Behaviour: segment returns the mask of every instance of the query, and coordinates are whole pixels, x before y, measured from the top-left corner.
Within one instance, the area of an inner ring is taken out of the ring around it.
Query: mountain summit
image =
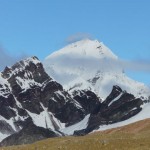
[[[131,123],[146,118],[150,118],[149,110],[150,106],[148,95],[150,93],[148,88],[143,84],[130,79],[126,76],[122,70],[121,66],[118,65],[118,58],[105,46],[97,41],[83,40],[72,44],[58,51],[47,57],[44,63],[45,69],[42,63],[35,56],[20,61],[10,67],[6,67],[3,72],[0,73],[0,146],[5,146],[31,143],[45,138],[69,135],[84,135],[94,131],[112,127]]]
[[[71,55],[78,55],[84,57],[102,58],[108,58],[117,59],[117,56],[112,53],[110,49],[105,46],[102,42],[100,42],[97,40],[83,39],[85,40],[78,41],[74,43],[72,43],[65,47],[53,53],[49,56],[48,55],[47,59],[53,57],[60,55],[66,55],[64,54]]]
[[[48,74],[54,78],[57,81],[63,85],[65,89],[71,92],[77,89],[89,89],[96,93],[104,100],[108,95],[112,89],[113,85],[117,85],[128,92],[133,94],[137,97],[148,97],[149,93],[150,93],[150,89],[143,84],[133,80],[126,76],[123,66],[121,66],[119,58],[108,48],[101,42],[94,40],[85,39],[71,44],[53,53],[44,59],[44,66]]]

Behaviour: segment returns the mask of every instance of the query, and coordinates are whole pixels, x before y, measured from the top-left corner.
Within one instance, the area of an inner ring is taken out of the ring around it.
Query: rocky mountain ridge
[[[93,90],[76,88],[71,92],[64,90],[63,86],[49,76],[46,72],[41,62],[35,56],[18,62],[11,67],[6,67],[0,75],[0,139],[3,140],[0,145],[3,146],[21,144],[25,144],[29,143],[46,138],[50,137],[54,137],[68,135],[84,135],[88,133],[98,129],[102,125],[106,125],[116,123],[125,120],[132,117],[136,115],[143,110],[143,106],[147,105],[148,100],[139,98],[128,92],[122,89],[117,85],[112,86],[112,90],[105,100],[102,100]],[[47,135],[45,131],[49,131]],[[32,135],[35,133],[35,136]],[[13,140],[16,139],[16,142]]]
[[[1,86],[0,93],[1,93],[0,98],[0,125],[1,139],[17,132],[21,132],[29,124],[33,124],[39,127],[45,128],[50,130],[50,131],[54,132],[55,136],[61,136],[64,134],[59,132],[59,128],[60,129],[66,126],[69,126],[76,123],[80,121],[89,113],[93,111],[95,105],[100,102],[99,100],[94,93],[90,92],[88,95],[90,100],[90,95],[95,96],[96,98],[91,101],[92,105],[93,105],[93,109],[90,109],[90,103],[84,102],[84,109],[78,101],[73,98],[73,95],[71,95],[64,90],[62,86],[50,77],[46,73],[40,61],[36,57],[32,57],[21,61],[9,68],[7,66],[1,74],[1,78],[0,82]],[[82,91],[82,94],[87,94],[85,93],[89,91]]]

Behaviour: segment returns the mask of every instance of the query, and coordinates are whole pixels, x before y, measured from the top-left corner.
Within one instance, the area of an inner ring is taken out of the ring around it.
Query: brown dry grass
[[[104,131],[101,132],[105,133],[109,133],[118,132],[122,132],[120,131],[127,133],[135,133],[135,134],[146,130],[150,129],[150,119],[144,119],[146,120],[142,120],[128,125],[122,127],[111,129]]]
[[[108,130],[100,132],[96,132],[82,137],[69,137],[55,138],[43,140],[30,145],[26,145],[10,147],[1,148],[0,150],[150,150],[150,119],[146,119],[146,120],[141,121],[122,127]]]

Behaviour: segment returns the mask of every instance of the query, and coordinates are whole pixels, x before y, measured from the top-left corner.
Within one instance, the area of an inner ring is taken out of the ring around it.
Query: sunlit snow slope
[[[71,44],[53,53],[44,59],[44,66],[48,74],[52,76],[55,80],[62,84],[66,90],[72,91],[78,89],[90,89],[97,93],[103,100],[107,97],[111,90],[113,85],[117,85],[128,92],[133,94],[138,97],[144,96],[145,98],[150,92],[150,90],[142,83],[137,82],[133,80],[126,76],[124,72],[124,68],[121,66],[119,58],[108,48],[101,42],[94,40],[85,39]]]

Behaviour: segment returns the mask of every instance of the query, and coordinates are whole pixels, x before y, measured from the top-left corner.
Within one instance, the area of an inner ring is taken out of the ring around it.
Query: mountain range
[[[126,76],[124,69],[121,65],[118,57],[108,48],[101,42],[94,40],[85,39],[71,44],[57,51],[46,57],[42,64],[36,56],[31,57],[20,61],[10,67],[6,67],[0,74],[0,134],[1,146],[24,144],[31,143],[45,138],[72,135],[84,135],[94,131],[103,130],[110,128],[121,126],[150,117],[149,111],[150,105],[150,89],[142,83],[133,80]]]

